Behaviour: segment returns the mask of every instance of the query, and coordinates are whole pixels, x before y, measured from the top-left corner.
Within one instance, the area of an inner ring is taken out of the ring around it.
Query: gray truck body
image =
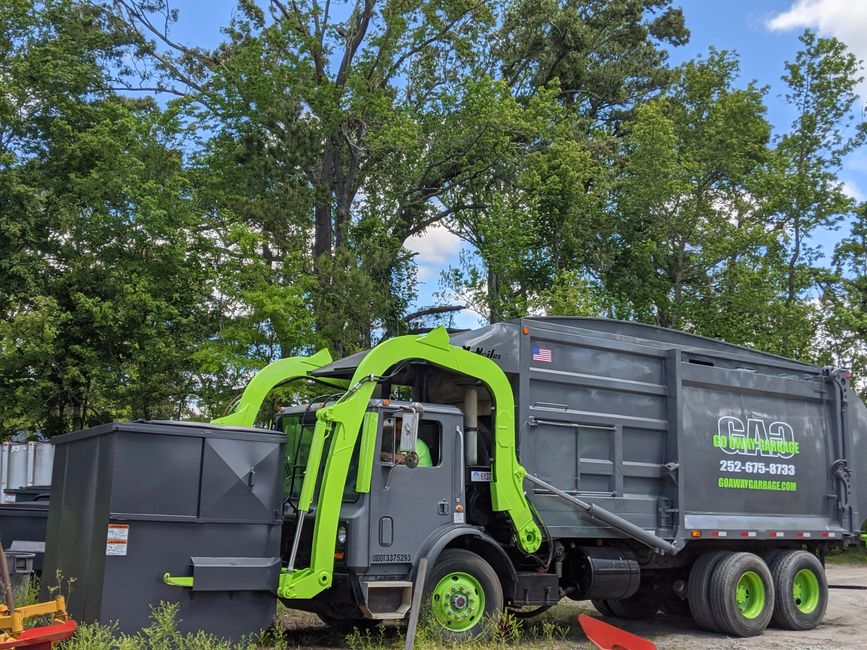
[[[867,409],[854,393],[843,371],[818,367],[702,337],[636,323],[586,318],[528,318],[455,335],[451,342],[490,357],[513,379],[516,394],[519,459],[528,472],[567,492],[613,512],[667,539],[690,540],[697,529],[703,538],[810,539],[852,538],[859,533],[867,508]],[[528,494],[553,537],[604,538],[620,534],[581,515],[545,490],[528,486]]]
[[[867,410],[852,389],[846,371],[823,368],[707,338],[643,324],[593,318],[525,318],[452,335],[451,343],[494,360],[511,380],[516,398],[518,457],[528,473],[588,503],[599,506],[682,548],[691,540],[851,541],[857,539],[867,508]],[[623,537],[623,532],[584,515],[546,489],[526,483],[528,496],[552,538],[602,539]],[[315,375],[348,377],[364,353],[360,353],[321,368]],[[391,516],[417,532],[426,515],[413,508]],[[467,472],[468,483],[487,480],[485,472]]]

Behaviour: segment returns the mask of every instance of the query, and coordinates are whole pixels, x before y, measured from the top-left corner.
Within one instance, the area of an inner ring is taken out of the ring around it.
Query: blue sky
[[[820,35],[840,37],[861,60],[867,60],[867,0],[675,0],[674,5],[682,7],[691,33],[690,44],[671,50],[671,62],[676,64],[707,52],[710,46],[736,51],[740,57],[743,83],[755,80],[770,87],[766,99],[769,118],[777,131],[786,129],[792,119],[780,96],[784,89],[780,78],[784,70],[784,62],[793,58],[798,50],[798,36],[805,29],[815,29]],[[420,305],[431,304],[431,294],[437,289],[440,270],[457,264],[462,243],[442,228],[431,228],[427,233],[408,242],[410,249],[416,252],[419,265]],[[182,42],[208,47],[220,41],[219,29],[229,21],[236,0],[189,0],[176,5],[181,11],[179,24],[174,28],[174,35]],[[867,150],[861,149],[846,160],[840,177],[850,194],[861,201],[867,199]],[[824,231],[816,235],[813,243],[821,247],[826,257],[843,233]],[[465,312],[456,321],[457,326],[475,326],[479,321],[475,315]],[[860,91],[862,99],[867,99],[867,84],[862,84]]]

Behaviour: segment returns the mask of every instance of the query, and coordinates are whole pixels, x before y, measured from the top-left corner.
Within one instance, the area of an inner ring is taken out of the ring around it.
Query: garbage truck
[[[867,409],[857,396],[847,369],[821,367],[690,334],[637,323],[587,318],[530,317],[455,333],[444,329],[387,339],[374,348],[333,361],[327,352],[276,361],[252,378],[233,412],[210,425],[239,431],[254,424],[266,396],[275,386],[292,381],[309,383],[298,403],[278,409],[272,424],[284,437],[285,472],[271,472],[283,497],[280,561],[274,565],[273,593],[288,607],[313,612],[338,629],[409,618],[411,628],[422,615],[449,637],[479,635],[489,619],[505,609],[521,617],[539,614],[565,598],[591,601],[602,614],[637,619],[663,612],[691,615],[701,628],[739,637],[758,635],[769,625],[805,631],[821,623],[829,600],[823,561],[828,550],[858,543],[867,508]],[[163,575],[165,584],[192,591],[210,563],[193,557],[191,575]],[[254,475],[240,468],[238,490],[254,489]]]

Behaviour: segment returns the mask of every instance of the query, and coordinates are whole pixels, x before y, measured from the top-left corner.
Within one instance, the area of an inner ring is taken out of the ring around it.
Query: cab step
[[[362,608],[367,618],[382,620],[402,619],[410,609],[412,598],[413,582],[409,581],[380,580],[376,581],[361,581],[360,585],[364,601]]]

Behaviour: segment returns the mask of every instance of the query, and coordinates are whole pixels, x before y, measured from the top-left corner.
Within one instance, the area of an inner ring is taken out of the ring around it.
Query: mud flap
[[[656,650],[656,645],[648,640],[620,629],[593,617],[583,614],[579,614],[578,621],[589,640],[600,650]]]

